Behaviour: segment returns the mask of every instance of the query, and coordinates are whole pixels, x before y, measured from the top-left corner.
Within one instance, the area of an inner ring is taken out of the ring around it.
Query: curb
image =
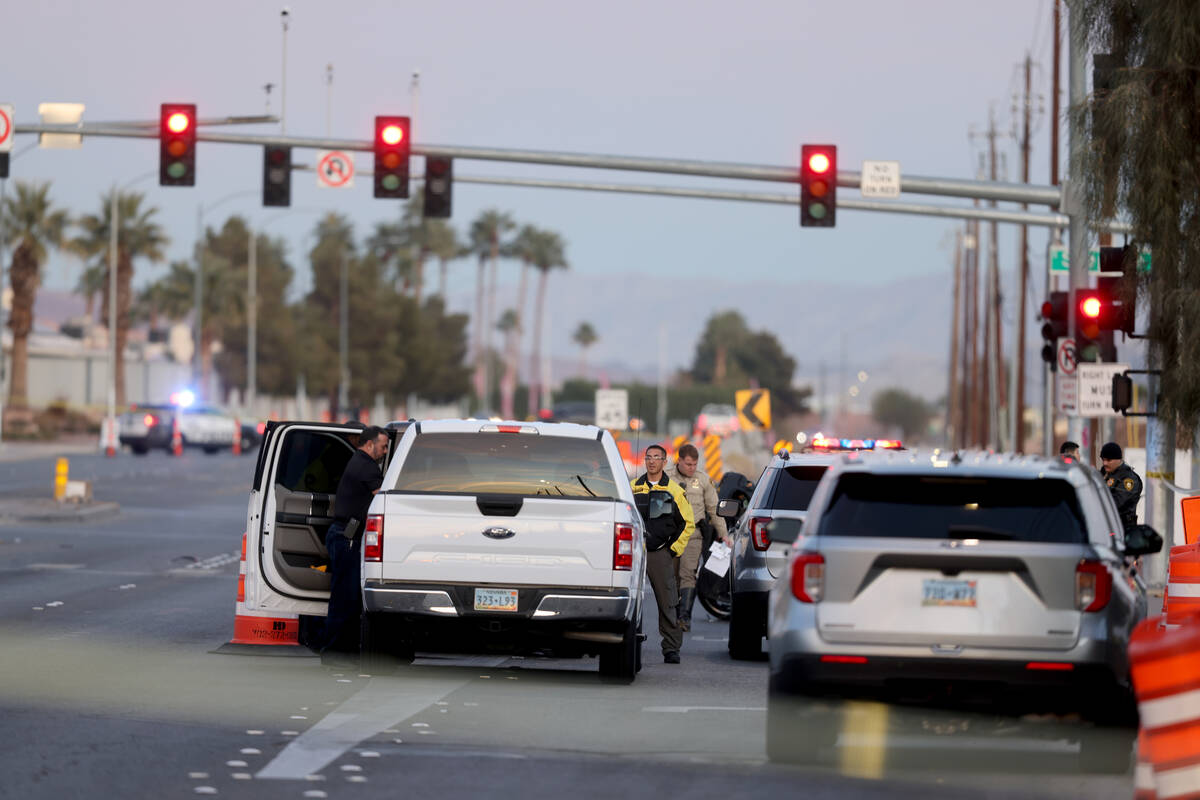
[[[115,502],[94,502],[85,506],[57,508],[35,508],[28,511],[18,511],[8,510],[0,506],[0,523],[69,522],[82,522],[107,518],[118,515],[121,507]]]

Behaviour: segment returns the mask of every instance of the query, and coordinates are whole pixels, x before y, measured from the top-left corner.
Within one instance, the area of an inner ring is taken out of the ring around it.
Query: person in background
[[[1080,447],[1078,443],[1069,440],[1063,442],[1060,448],[1059,454],[1061,459],[1068,463],[1078,463],[1080,460]]]
[[[689,443],[678,448],[678,461],[667,470],[668,476],[684,487],[686,497],[691,505],[694,521],[701,534],[706,526],[712,528],[708,533],[721,541],[727,541],[726,521],[717,515],[718,495],[710,477],[703,471],[698,470],[699,452],[695,446]],[[705,535],[695,535],[689,539],[682,555],[675,563],[680,598],[677,613],[680,626],[683,631],[690,631],[692,612],[696,594],[696,584]]]
[[[360,434],[358,447],[348,462],[339,482],[334,501],[334,520],[325,537],[326,548],[329,555],[330,593],[320,655],[323,664],[339,668],[357,667],[362,606],[361,599],[361,542],[368,509],[383,480],[380,462],[387,453],[389,438],[384,428],[369,426]]]
[[[1102,465],[1100,473],[1111,493],[1123,525],[1126,530],[1137,524],[1136,509],[1143,490],[1142,480],[1129,465],[1123,461],[1123,450],[1117,442],[1107,442],[1101,449],[1100,454]]]
[[[677,616],[678,595],[676,581],[676,562],[684,552],[694,531],[692,508],[681,485],[665,474],[667,451],[660,445],[654,444],[645,449],[645,472],[631,483],[636,506],[645,525],[646,570],[659,611],[659,628],[664,663],[679,664],[682,635]]]

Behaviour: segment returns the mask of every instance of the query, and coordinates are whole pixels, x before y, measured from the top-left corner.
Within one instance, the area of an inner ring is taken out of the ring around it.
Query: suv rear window
[[[771,509],[779,509],[801,511],[807,510],[819,482],[826,470],[827,466],[790,466],[778,470],[771,499],[767,507]]]
[[[849,474],[841,476],[822,518],[819,535],[907,538],[969,539],[1055,543],[1085,543],[1087,538],[1074,488],[1066,481],[1055,479],[966,478],[941,476]]]
[[[602,444],[599,440],[516,433],[430,433],[418,435],[404,460],[394,490],[416,493],[493,494],[579,498],[619,498],[618,490]]]

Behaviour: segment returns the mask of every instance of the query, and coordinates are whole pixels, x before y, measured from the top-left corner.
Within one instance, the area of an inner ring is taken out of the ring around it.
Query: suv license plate
[[[518,590],[500,589],[475,588],[474,609],[480,611],[518,612]]]
[[[923,583],[923,595],[922,606],[977,607],[977,581],[970,580],[925,579]]]

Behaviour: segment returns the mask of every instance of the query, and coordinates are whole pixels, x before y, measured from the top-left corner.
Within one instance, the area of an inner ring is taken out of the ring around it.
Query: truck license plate
[[[475,588],[474,609],[480,611],[518,612],[518,591],[506,589]]]
[[[969,580],[927,579],[923,581],[923,595],[922,606],[977,607],[977,581]]]

